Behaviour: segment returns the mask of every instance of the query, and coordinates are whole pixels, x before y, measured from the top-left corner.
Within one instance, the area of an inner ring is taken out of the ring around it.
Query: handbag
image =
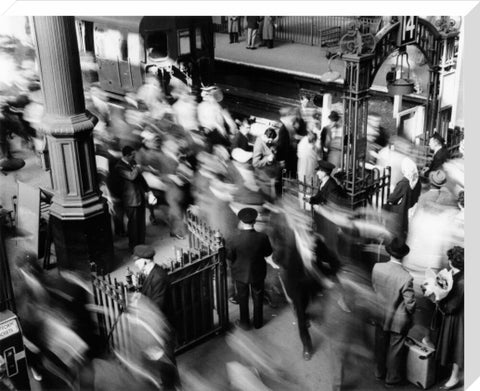
[[[158,201],[156,197],[155,197],[151,191],[148,193],[147,202],[149,206],[154,206],[156,205]]]

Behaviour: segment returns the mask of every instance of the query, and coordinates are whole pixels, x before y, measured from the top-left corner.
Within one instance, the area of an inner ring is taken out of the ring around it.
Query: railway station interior
[[[0,16],[0,390],[184,390],[188,391],[333,390],[466,390],[464,298],[465,16]]]

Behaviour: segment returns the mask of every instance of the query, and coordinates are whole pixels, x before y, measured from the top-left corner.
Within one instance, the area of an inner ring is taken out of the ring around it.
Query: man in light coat
[[[264,16],[263,21],[262,34],[262,38],[265,42],[267,47],[269,49],[273,48],[274,42],[274,32],[277,26],[276,21],[276,17],[272,16]]]
[[[413,278],[402,265],[402,260],[409,252],[408,246],[395,238],[386,248],[391,257],[387,263],[377,263],[374,267],[372,273],[372,285],[377,297],[380,315],[377,322],[375,338],[375,358],[376,362],[375,375],[377,379],[384,380],[387,387],[398,385],[404,380],[404,369],[406,360],[404,343],[409,330],[416,303],[413,287]]]

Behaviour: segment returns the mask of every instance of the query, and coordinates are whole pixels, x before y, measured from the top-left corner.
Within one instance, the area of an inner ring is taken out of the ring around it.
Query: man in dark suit
[[[166,308],[166,294],[169,284],[167,271],[154,262],[153,260],[155,253],[154,249],[146,245],[137,245],[134,249],[134,253],[135,265],[144,276],[144,280],[140,292],[147,297],[164,313]]]
[[[253,145],[250,145],[248,137],[251,129],[251,125],[256,120],[249,118],[244,118],[242,121],[236,120],[237,125],[239,126],[239,130],[234,137],[232,144],[232,149],[239,148],[245,151],[249,152],[253,152]]]
[[[432,160],[429,165],[425,167],[422,171],[422,175],[428,179],[430,173],[437,170],[441,169],[443,165],[449,158],[449,154],[448,150],[444,144],[444,139],[435,131],[429,139],[429,147],[434,153]]]
[[[125,146],[122,150],[122,158],[117,164],[115,168],[117,173],[122,180],[122,196],[123,206],[128,219],[128,226],[127,226],[129,241],[129,247],[131,251],[137,244],[144,244],[146,227],[145,216],[145,194],[149,189],[142,175],[142,168],[135,163],[135,150],[129,146]]]
[[[404,343],[409,330],[416,303],[413,287],[413,278],[402,265],[402,260],[409,252],[408,246],[395,238],[386,248],[391,257],[387,263],[377,263],[374,267],[372,273],[372,284],[378,300],[379,318],[377,322],[375,338],[375,357],[376,361],[375,376],[379,379],[384,379],[387,387],[394,386],[403,381],[404,377],[404,368],[406,360]]]
[[[324,204],[328,202],[333,202],[337,203],[342,200],[343,196],[343,191],[336,181],[330,175],[332,171],[335,167],[332,163],[326,161],[320,160],[317,167],[317,176],[320,182],[320,187],[316,194],[310,197],[309,200],[310,204],[314,205],[319,204]]]
[[[143,245],[137,245],[134,249],[135,266],[143,273],[144,277],[143,283],[139,292],[149,299],[165,316],[168,321],[170,321],[167,295],[169,287],[169,277],[166,270],[154,262],[155,250],[149,246]],[[175,338],[172,330],[167,330],[167,339],[164,343],[164,348],[166,359],[160,360],[159,364],[160,376],[165,390],[172,391],[178,389],[180,381],[174,354]]]
[[[227,247],[228,251],[228,257],[231,263],[232,277],[235,282],[237,293],[237,298],[240,308],[240,319],[239,326],[244,329],[248,329],[250,326],[249,307],[248,303],[249,297],[249,291],[251,288],[253,300],[253,324],[256,329],[261,328],[263,324],[263,313],[264,281],[266,276],[266,257],[270,257],[267,260],[273,267],[278,268],[271,260],[272,250],[269,238],[266,234],[255,231],[254,226],[258,214],[256,210],[252,208],[242,208],[238,214],[238,218],[242,221],[237,234],[233,235]]]

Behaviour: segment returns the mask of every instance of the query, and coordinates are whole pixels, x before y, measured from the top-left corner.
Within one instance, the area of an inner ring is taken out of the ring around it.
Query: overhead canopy
[[[92,22],[98,24],[103,24],[109,27],[124,28],[130,31],[138,32],[140,30],[140,26],[143,16],[77,16],[76,18],[80,20]]]
[[[92,22],[98,24],[102,24],[108,27],[118,29],[123,28],[133,32],[140,32],[141,34],[148,31],[161,30],[165,30],[178,27],[183,28],[188,27],[194,19],[199,21],[206,18],[185,16],[183,17],[161,16],[77,16],[76,18],[80,20]]]

